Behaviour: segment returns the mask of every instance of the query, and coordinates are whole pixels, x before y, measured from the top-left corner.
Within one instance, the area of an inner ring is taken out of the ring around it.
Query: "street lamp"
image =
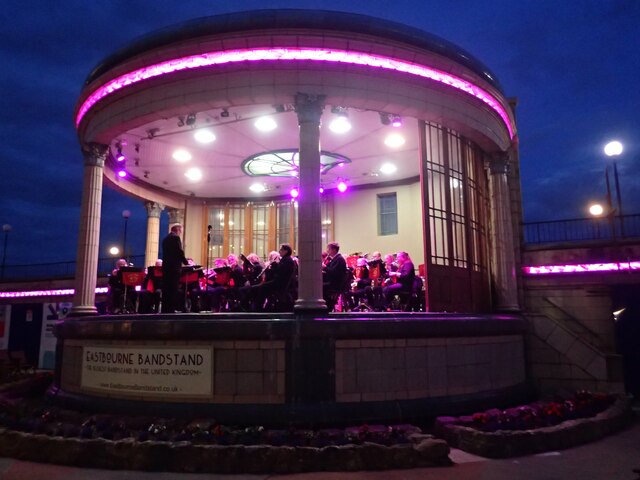
[[[127,254],[127,230],[128,220],[131,216],[131,212],[128,210],[123,210],[122,212],[122,216],[124,219],[124,225],[123,246],[123,254],[124,258],[128,261],[129,260]]]
[[[617,204],[616,212],[620,219],[620,232],[622,237],[624,237],[624,226],[622,205],[618,174],[615,158],[619,156],[623,151],[623,145],[618,141],[611,141],[605,145],[604,152],[608,157],[612,158],[612,162],[616,192]],[[613,212],[613,207],[611,197],[611,192],[609,180],[609,168],[607,164],[605,172],[608,199],[610,211]]]
[[[604,212],[604,208],[599,204],[593,204],[589,206],[589,212],[592,216],[596,217],[601,216]]]
[[[7,246],[8,236],[9,232],[12,230],[12,226],[9,224],[3,224],[2,229],[5,235],[4,236],[4,244],[2,262],[2,266],[0,274],[0,278],[4,278],[5,267],[6,259]]]

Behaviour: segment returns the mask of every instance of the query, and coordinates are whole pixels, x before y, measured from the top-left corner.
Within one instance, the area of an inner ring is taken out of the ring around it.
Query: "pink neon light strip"
[[[458,77],[436,69],[392,58],[364,53],[339,50],[304,48],[264,48],[211,52],[173,59],[126,73],[112,80],[95,90],[82,104],[76,118],[76,128],[89,110],[100,100],[125,87],[152,78],[185,70],[246,61],[314,61],[353,64],[396,71],[429,79],[446,85],[479,99],[493,109],[500,116],[509,132],[510,138],[514,137],[514,130],[506,111],[494,96],[483,89]]]
[[[53,290],[46,290],[24,291],[0,292],[0,298],[18,298],[39,297],[62,296],[70,296],[75,293],[75,289],[55,289]],[[97,294],[106,294],[108,291],[108,287],[96,287],[95,292]]]
[[[550,274],[573,273],[583,273],[602,272],[621,271],[640,270],[640,261],[634,261],[630,262],[608,263],[579,264],[569,265],[530,266],[524,267],[523,268],[524,273],[528,275],[541,275]]]

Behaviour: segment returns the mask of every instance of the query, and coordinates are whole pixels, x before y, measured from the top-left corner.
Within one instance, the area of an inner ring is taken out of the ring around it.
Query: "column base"
[[[93,305],[81,305],[77,306],[73,306],[68,316],[70,317],[93,316],[98,314],[97,308]]]
[[[294,308],[294,312],[307,314],[308,313],[317,313],[324,314],[328,313],[328,309],[325,300],[321,298],[322,299],[299,299],[295,301]]]

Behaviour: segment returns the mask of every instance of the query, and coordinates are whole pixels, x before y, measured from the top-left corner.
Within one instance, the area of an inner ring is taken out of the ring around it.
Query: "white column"
[[[84,161],[83,189],[76,264],[75,291],[71,316],[96,315],[97,311],[95,305],[95,290],[97,278],[101,213],[101,207],[104,163],[108,153],[108,145],[92,143],[82,145]]]
[[[510,196],[508,180],[508,158],[506,154],[492,158],[489,162],[490,181],[489,182],[491,217],[491,262],[493,286],[496,294],[494,309],[501,311],[520,311],[517,290],[514,234],[510,206]]]
[[[145,267],[155,264],[156,259],[158,259],[159,245],[160,214],[164,207],[164,205],[149,201],[144,203],[145,208],[147,212],[147,230],[145,254]]]
[[[326,310],[326,303],[323,298],[322,285],[321,255],[322,251],[320,197],[319,191],[320,183],[320,121],[324,105],[325,97],[305,94],[296,94],[295,109],[298,117],[299,129],[299,188],[300,194],[298,198],[298,246],[299,272],[298,299],[295,305],[295,311],[301,311]]]

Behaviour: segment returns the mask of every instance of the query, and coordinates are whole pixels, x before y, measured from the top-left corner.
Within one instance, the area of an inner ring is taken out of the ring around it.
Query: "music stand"
[[[127,295],[128,287],[134,287],[142,285],[145,276],[142,268],[132,267],[121,267],[118,271],[118,275],[122,284],[124,285],[124,299],[123,312],[130,313],[136,313],[134,312],[129,312],[127,308]]]
[[[181,273],[180,282],[184,284],[184,305],[186,311],[187,303],[188,285],[191,283],[199,283],[199,278],[204,277],[204,272],[201,265],[189,265],[187,266],[182,266]]]

